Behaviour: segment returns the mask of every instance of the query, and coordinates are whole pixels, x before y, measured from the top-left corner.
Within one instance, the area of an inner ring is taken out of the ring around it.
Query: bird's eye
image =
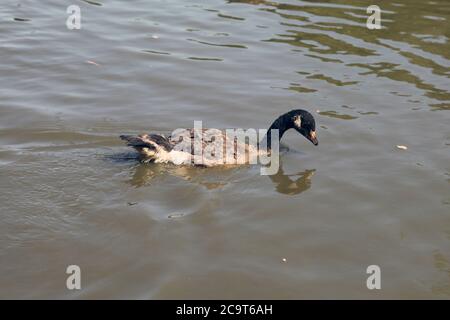
[[[293,121],[296,127],[300,128],[301,126],[301,117],[297,115],[293,117]]]

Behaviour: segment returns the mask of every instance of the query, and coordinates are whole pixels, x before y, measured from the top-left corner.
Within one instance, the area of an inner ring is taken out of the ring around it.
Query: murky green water
[[[450,298],[450,4],[449,0],[380,2],[351,0],[315,1],[223,1],[219,0],[117,1],[6,0],[0,6],[0,298]],[[151,131],[170,132],[175,128],[192,126],[194,120],[202,120],[207,127],[267,128],[275,117],[293,108],[304,108],[316,114],[320,144],[317,148],[291,131],[282,142],[291,149],[281,156],[282,169],[276,176],[260,176],[258,165],[229,169],[201,169],[136,163],[134,154],[118,138],[119,134]],[[66,266],[78,264],[82,271],[82,291],[66,290]],[[367,5],[380,4],[382,11],[382,30],[366,29]],[[366,267],[375,263],[381,267],[382,290],[366,289]],[[73,3],[81,7],[82,30],[66,29],[66,8]]]

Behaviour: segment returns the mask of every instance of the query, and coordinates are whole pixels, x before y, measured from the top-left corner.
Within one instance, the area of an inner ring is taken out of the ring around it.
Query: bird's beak
[[[316,147],[318,144],[318,140],[316,134],[316,132],[314,131],[310,131],[307,137],[308,140],[311,141]]]

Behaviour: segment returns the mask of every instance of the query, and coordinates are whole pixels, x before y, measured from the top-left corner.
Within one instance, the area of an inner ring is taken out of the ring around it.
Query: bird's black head
[[[289,125],[290,127],[295,129],[307,139],[317,146],[318,144],[318,140],[316,134],[315,120],[312,114],[305,110],[298,109],[290,111],[287,115],[290,122]]]

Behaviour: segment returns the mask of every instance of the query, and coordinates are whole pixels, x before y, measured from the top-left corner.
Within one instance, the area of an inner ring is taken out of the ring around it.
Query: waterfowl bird
[[[188,164],[207,166],[207,167],[226,164],[234,164],[257,163],[251,161],[262,154],[270,154],[272,147],[272,129],[278,130],[278,143],[288,129],[294,129],[303,136],[315,145],[318,145],[314,118],[307,110],[296,109],[288,112],[278,117],[271,125],[267,133],[259,143],[252,144],[244,139],[240,141],[235,137],[229,135],[228,130],[208,129],[178,129],[173,132],[171,136],[167,137],[162,134],[122,135],[119,137],[126,142],[128,146],[135,148],[139,152],[141,162],[172,163],[177,165]],[[226,145],[232,146],[231,151],[227,152]],[[181,143],[185,143],[184,147],[180,147]],[[265,148],[261,147],[264,143]]]

